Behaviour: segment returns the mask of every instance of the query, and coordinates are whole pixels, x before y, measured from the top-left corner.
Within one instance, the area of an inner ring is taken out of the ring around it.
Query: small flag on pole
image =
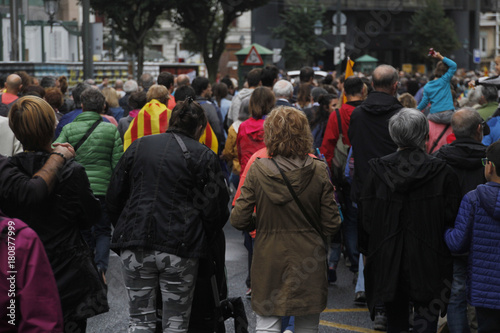
[[[354,75],[353,68],[355,62],[348,57],[347,62],[345,74],[345,79],[347,79],[349,77]],[[344,93],[343,100],[343,104],[347,103],[347,98],[345,94]]]

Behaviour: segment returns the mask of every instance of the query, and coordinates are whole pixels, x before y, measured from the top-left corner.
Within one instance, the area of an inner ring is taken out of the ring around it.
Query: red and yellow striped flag
[[[172,111],[163,104],[158,101],[153,99],[144,106],[130,125],[124,136],[124,151],[137,139],[144,136],[165,133],[169,126]],[[205,145],[217,154],[218,152],[218,141],[214,132],[209,123],[208,122],[205,130],[200,138],[199,142]]]
[[[354,75],[353,68],[355,62],[348,57],[345,74],[345,79],[347,79],[349,77]],[[347,103],[347,98],[344,92],[343,100],[343,104]]]
[[[145,105],[137,115],[135,119],[134,118],[124,136],[124,151],[137,139],[144,136],[162,133],[165,133],[168,128],[171,115],[171,110],[157,100],[153,99]]]
[[[207,125],[205,129],[205,130],[199,140],[200,143],[204,144],[213,151],[217,154],[218,154],[218,141],[214,131],[213,130],[209,123],[207,121]]]

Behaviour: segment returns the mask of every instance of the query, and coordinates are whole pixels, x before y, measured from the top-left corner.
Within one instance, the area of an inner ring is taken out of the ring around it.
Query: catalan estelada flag
[[[171,115],[171,110],[157,100],[153,99],[145,105],[137,115],[135,119],[133,119],[128,129],[124,135],[124,152],[129,147],[131,143],[135,141],[135,140],[144,136],[156,134],[165,133],[168,128]]]
[[[157,100],[153,99],[144,106],[130,125],[124,136],[124,151],[129,147],[132,142],[139,138],[144,136],[165,133],[169,126],[172,111]],[[218,152],[218,142],[214,132],[209,123],[208,122],[204,132],[200,138],[200,143],[204,144],[217,154]]]
[[[353,68],[355,62],[348,57],[345,74],[345,79],[347,79],[349,77],[354,75]],[[344,93],[343,100],[343,104],[347,103],[347,98],[345,94]]]
[[[205,129],[205,130],[199,140],[200,143],[204,144],[213,151],[217,154],[218,154],[218,141],[214,131],[213,130],[209,123],[207,121],[207,125]]]

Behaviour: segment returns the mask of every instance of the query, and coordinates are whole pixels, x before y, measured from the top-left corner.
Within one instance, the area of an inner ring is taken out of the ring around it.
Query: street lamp
[[[241,48],[243,48],[245,44],[245,39],[244,35],[241,35],[239,39],[239,41]]]
[[[59,0],[43,0],[45,13],[49,16],[49,20],[48,23],[49,23],[51,27],[51,32],[52,30],[53,25],[55,22],[54,17],[57,12],[58,12],[59,8]]]
[[[317,20],[314,25],[314,34],[317,36],[321,36],[323,31],[323,25],[321,21],[322,20]]]

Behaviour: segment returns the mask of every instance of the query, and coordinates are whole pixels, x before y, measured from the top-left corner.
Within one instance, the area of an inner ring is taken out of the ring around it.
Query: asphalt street
[[[365,307],[359,307],[353,304],[354,294],[353,275],[346,266],[342,257],[337,270],[338,279],[335,284],[330,285],[329,289],[327,309],[321,315],[321,321],[320,332],[378,332],[372,330],[372,322],[369,317],[369,313]],[[108,299],[110,307],[110,312],[88,319],[87,332],[98,333],[116,333],[127,332],[128,320],[128,300],[121,273],[121,261],[117,255],[111,252],[109,268],[106,275],[108,283]],[[240,231],[235,230],[229,223],[225,226],[226,242],[226,261],[228,281],[229,297],[243,297],[249,322],[249,332],[253,332],[255,327],[255,315],[251,309],[250,300],[244,299],[244,294],[246,290],[245,281],[247,270],[247,252],[243,245],[243,237]],[[227,332],[234,332],[233,322],[231,318],[226,323]]]

